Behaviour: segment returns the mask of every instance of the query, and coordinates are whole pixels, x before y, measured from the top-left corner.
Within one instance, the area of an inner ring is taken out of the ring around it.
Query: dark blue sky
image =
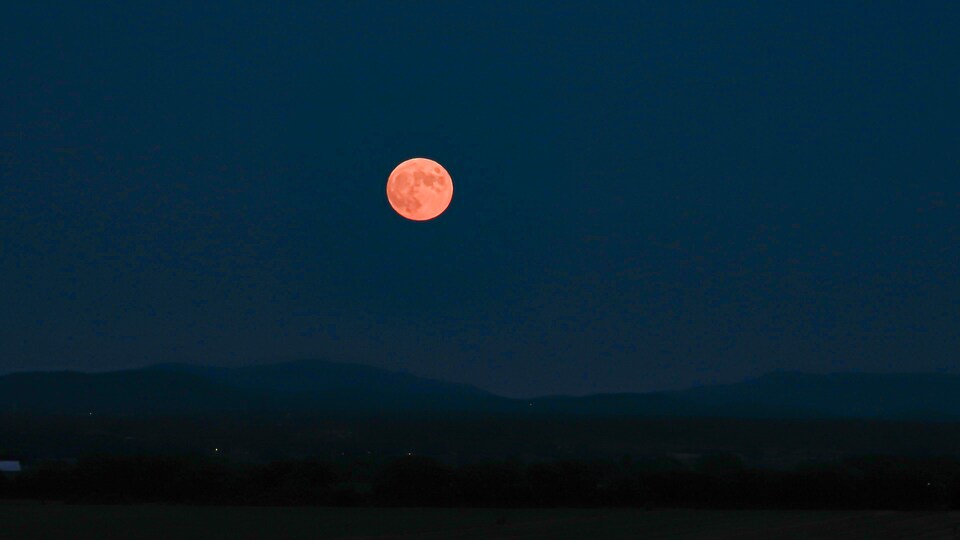
[[[657,389],[737,379],[773,370],[960,370],[960,5],[952,2],[690,2],[358,2],[279,6],[266,2],[168,2],[155,3],[10,2],[0,9],[0,370],[121,368],[168,360],[232,364],[300,357],[356,361],[469,383],[510,395]],[[414,155],[435,158],[450,171],[456,186],[452,206],[436,221],[415,224],[394,215],[385,198],[385,181],[394,165]]]

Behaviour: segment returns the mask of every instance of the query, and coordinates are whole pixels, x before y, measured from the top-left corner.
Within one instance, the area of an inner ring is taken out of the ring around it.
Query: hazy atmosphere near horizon
[[[235,366],[297,357],[356,362],[469,384],[509,396],[657,390],[741,379],[773,371],[960,372],[960,61],[960,2],[791,3],[337,2],[296,5],[241,1],[215,5],[202,2],[123,3],[9,2],[0,7],[0,372],[55,369],[106,370],[170,361]],[[434,159],[448,170],[456,188],[449,209],[432,221],[408,221],[394,213],[385,195],[386,178],[397,164],[414,156]]]

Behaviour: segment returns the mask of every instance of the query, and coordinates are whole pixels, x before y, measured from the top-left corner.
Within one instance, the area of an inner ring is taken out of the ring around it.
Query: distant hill
[[[290,362],[229,368],[178,364],[162,364],[145,368],[149,371],[197,376],[219,386],[270,397],[270,404],[281,403],[295,409],[368,411],[439,410],[450,411],[499,410],[512,407],[512,401],[468,385],[445,382],[365,365],[340,363],[317,360],[300,360]]]
[[[140,369],[102,373],[58,372],[17,373],[0,376],[0,412],[49,413],[73,415],[91,412],[107,414],[248,412],[282,411],[286,412],[439,413],[504,413],[524,416],[551,415],[606,417],[610,416],[829,419],[849,418],[935,421],[960,420],[960,376],[939,374],[834,374],[776,373],[734,384],[705,386],[674,392],[607,394],[580,397],[556,396],[522,400],[504,398],[468,385],[450,383],[363,365],[307,360],[232,368],[176,364],[162,364]]]
[[[552,397],[533,400],[534,404],[552,412],[575,414],[750,418],[759,419],[780,418],[803,419],[880,419],[937,421],[960,420],[960,375],[907,373],[899,374],[841,373],[831,374],[814,374],[795,372],[778,372],[734,384],[702,386],[680,391],[639,394],[604,394],[582,397]]]
[[[103,373],[86,373],[66,371],[17,373],[0,376],[0,412],[78,415],[91,413],[120,414],[153,413],[189,413],[239,410],[252,402],[262,402],[269,398],[254,395],[213,382],[200,376],[184,373],[168,373],[145,370],[132,370]]]
[[[778,372],[736,384],[707,386],[674,393],[679,398],[721,410],[751,411],[754,417],[767,417],[782,416],[804,418],[876,418],[906,420],[960,420],[960,376],[947,374],[919,373],[880,374],[870,373],[849,373],[815,374],[796,372]]]
[[[17,373],[0,376],[0,412],[83,414],[90,412],[105,414],[260,412],[264,411],[309,412],[353,411],[358,412],[444,411],[449,412],[505,410],[514,406],[512,401],[467,385],[454,384],[361,365],[306,360],[302,361],[232,368],[177,364],[161,364],[139,369],[99,373],[87,373],[66,371]]]

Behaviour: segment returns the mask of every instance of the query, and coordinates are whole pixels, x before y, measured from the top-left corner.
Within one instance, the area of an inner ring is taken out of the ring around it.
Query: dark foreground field
[[[99,506],[0,504],[0,538],[7,540],[36,539],[127,539],[162,540],[325,539],[508,539],[609,540],[620,539],[804,539],[905,539],[952,540],[960,538],[960,512],[825,512],[803,511],[747,511],[556,509],[507,510],[481,509],[254,508],[226,507],[149,506]]]

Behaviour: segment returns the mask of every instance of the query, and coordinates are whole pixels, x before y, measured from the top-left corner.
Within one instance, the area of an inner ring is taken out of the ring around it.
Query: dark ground
[[[134,416],[86,415],[77,416],[0,413],[0,458],[27,461],[76,458],[87,455],[219,455],[237,461],[261,462],[321,457],[398,456],[411,452],[455,464],[492,460],[620,459],[623,455],[667,455],[675,453],[739,453],[751,466],[788,467],[811,460],[828,460],[847,455],[877,454],[912,456],[953,455],[960,446],[960,422],[925,422],[849,419],[800,420],[723,418],[588,418],[553,415],[508,416],[504,415],[381,415],[377,416],[289,415]]]
[[[29,504],[0,504],[0,538],[7,540],[71,539],[75,540],[124,538],[202,540],[287,539],[465,539],[561,540],[668,539],[777,539],[784,540],[839,539],[908,539],[953,540],[960,537],[960,512],[874,512],[630,510],[587,509],[375,509],[199,507],[181,506],[86,506]]]

